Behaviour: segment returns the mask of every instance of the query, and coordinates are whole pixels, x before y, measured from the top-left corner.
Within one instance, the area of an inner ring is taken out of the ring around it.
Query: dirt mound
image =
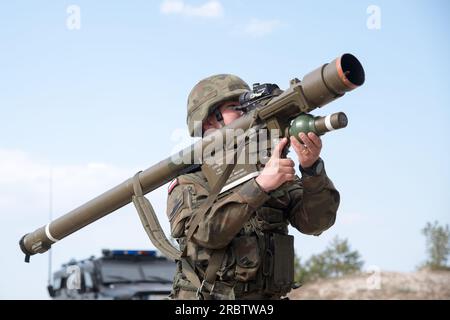
[[[390,272],[366,273],[359,274],[333,279],[325,279],[312,282],[294,290],[289,294],[289,298],[295,300],[326,299],[450,299],[450,271],[428,271],[424,270],[419,272],[407,273]]]

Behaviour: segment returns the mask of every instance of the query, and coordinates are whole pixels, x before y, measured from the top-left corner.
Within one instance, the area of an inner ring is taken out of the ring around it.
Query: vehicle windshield
[[[103,283],[124,283],[147,282],[152,282],[171,283],[173,279],[175,269],[175,265],[173,262],[165,260],[157,261],[138,261],[116,260],[102,260],[100,266],[101,275]]]

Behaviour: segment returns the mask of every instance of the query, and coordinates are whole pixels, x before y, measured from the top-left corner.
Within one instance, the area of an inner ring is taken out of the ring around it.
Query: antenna
[[[50,167],[49,174],[49,204],[48,202],[49,210],[49,222],[53,221],[52,220],[53,210],[53,174],[52,167]],[[50,247],[48,257],[48,286],[52,286],[53,285],[52,276],[52,250]]]

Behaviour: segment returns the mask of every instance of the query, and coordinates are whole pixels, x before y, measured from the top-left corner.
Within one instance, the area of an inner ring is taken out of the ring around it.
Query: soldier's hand
[[[271,157],[258,177],[255,180],[264,192],[269,192],[276,189],[284,183],[288,181],[293,181],[295,177],[294,161],[289,158],[280,158],[283,150],[289,140],[287,138],[283,138],[277,145],[274,149]]]
[[[303,133],[299,133],[299,137],[305,144],[301,144],[297,139],[292,136],[290,137],[291,144],[297,154],[300,165],[304,168],[308,168],[312,166],[320,156],[322,145],[321,139],[317,135],[310,131],[307,135]]]

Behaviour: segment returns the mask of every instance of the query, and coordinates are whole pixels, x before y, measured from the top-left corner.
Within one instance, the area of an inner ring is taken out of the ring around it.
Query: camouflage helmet
[[[211,76],[202,80],[196,84],[189,94],[187,106],[187,119],[188,129],[191,136],[200,136],[202,132],[201,124],[221,101],[222,102],[235,99],[239,97],[239,95],[250,90],[248,84],[238,77],[230,74],[221,74]]]

